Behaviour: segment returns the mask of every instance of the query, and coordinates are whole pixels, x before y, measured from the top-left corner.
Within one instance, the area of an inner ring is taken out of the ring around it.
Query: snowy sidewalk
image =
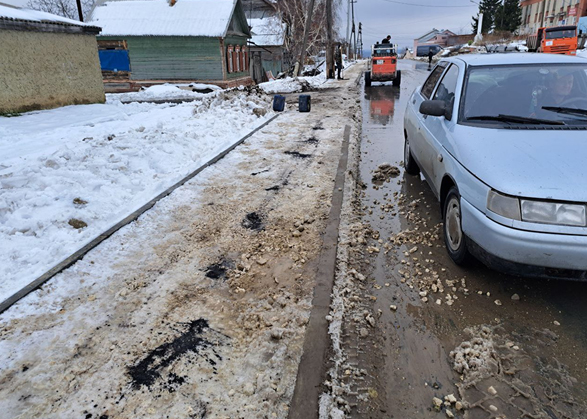
[[[147,91],[133,94],[110,95],[106,105],[81,105],[28,113],[18,117],[0,119],[0,301],[4,300],[125,217],[244,136],[271,117],[269,98],[237,92],[217,92],[206,95],[163,86],[155,86]],[[120,99],[150,99],[170,96],[174,98],[189,96],[197,102],[177,104],[121,104]]]
[[[294,106],[219,161],[157,204],[135,222],[120,230],[81,260],[1,315],[0,381],[10,385],[0,386],[0,408],[5,417],[50,418],[77,417],[145,418],[178,417],[230,418],[287,417],[310,311],[324,228],[330,209],[335,175],[340,157],[344,126],[351,126],[351,142],[358,142],[360,117],[359,90],[354,83],[361,69],[348,70],[350,80],[334,84],[327,92],[312,92],[312,113],[298,113]],[[152,149],[164,148],[171,138],[181,138],[181,124],[196,123],[197,118],[181,117],[183,108],[158,105],[173,122],[144,120],[152,128]],[[79,151],[72,147],[67,149],[69,159],[82,154],[103,157],[93,167],[99,174],[100,162],[110,164],[109,155],[94,147]],[[238,110],[225,109],[215,115],[218,129],[231,124],[225,115],[248,108],[253,96],[243,95]],[[60,182],[65,189],[94,181],[93,171],[82,170],[71,186]],[[111,140],[101,137],[98,142],[103,148],[137,130],[106,131],[117,136]],[[123,145],[108,150],[116,156],[124,153],[132,142],[127,138]],[[145,164],[136,170],[150,180],[154,172]],[[60,168],[66,165],[65,151],[59,150]],[[115,184],[118,174],[113,164],[109,180]],[[41,180],[46,166],[30,173]],[[82,167],[93,160],[76,157]],[[77,191],[62,199],[68,201],[78,196]],[[143,148],[134,147],[134,153],[144,153]],[[129,179],[123,185],[133,189]],[[295,94],[287,102],[297,102]]]

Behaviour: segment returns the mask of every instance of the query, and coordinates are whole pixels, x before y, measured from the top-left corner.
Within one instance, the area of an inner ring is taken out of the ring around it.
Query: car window
[[[446,116],[445,114],[446,119],[451,120],[453,111],[455,98],[455,94],[459,72],[457,65],[452,65],[445,73],[434,95],[433,100],[441,100],[445,102],[447,111]]]
[[[446,67],[447,63],[439,63],[434,69],[424,84],[421,90],[421,94],[423,95],[425,99],[429,99],[437,83]]]
[[[543,119],[562,122],[568,125],[587,125],[587,64],[536,64],[471,67],[467,75],[460,107],[460,113],[464,120],[492,117],[493,118],[505,115],[526,118]]]

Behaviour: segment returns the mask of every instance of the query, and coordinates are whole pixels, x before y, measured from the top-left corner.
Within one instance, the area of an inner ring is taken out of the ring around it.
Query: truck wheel
[[[371,73],[372,72],[368,71],[366,72],[365,73],[365,86],[370,87],[371,85]]]
[[[399,87],[401,83],[401,70],[398,70],[396,73],[396,78],[393,80],[392,85],[395,86]]]
[[[471,255],[468,250],[466,241],[466,237],[462,229],[462,216],[460,200],[460,195],[457,188],[454,185],[449,191],[444,201],[443,216],[443,220],[444,240],[446,248],[452,260],[458,265],[466,265],[471,259]]]

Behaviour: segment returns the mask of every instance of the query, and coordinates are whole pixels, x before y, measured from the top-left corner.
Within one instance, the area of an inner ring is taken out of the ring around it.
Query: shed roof
[[[89,32],[98,33],[100,28],[90,24],[71,19],[45,12],[28,9],[0,3],[0,28],[17,30],[23,28],[30,30],[47,30],[48,27],[58,28],[57,31],[69,31],[65,28],[75,28],[68,32]],[[77,26],[79,30],[74,30]]]
[[[167,0],[107,0],[94,8],[90,18],[91,22],[102,27],[101,36],[184,36],[225,37],[228,32],[230,23],[236,13],[244,22],[244,15],[239,0],[178,0],[172,7]]]
[[[282,46],[285,41],[285,35],[286,25],[277,17],[266,17],[262,19],[249,19],[249,25],[251,26],[252,36],[251,40],[255,45],[262,46]]]

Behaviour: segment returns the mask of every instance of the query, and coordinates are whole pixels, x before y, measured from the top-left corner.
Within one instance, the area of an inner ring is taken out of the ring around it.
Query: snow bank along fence
[[[90,251],[123,227],[138,219],[144,213],[154,206],[157,202],[169,195],[175,190],[193,178],[208,167],[214,164],[220,160],[242,143],[277,118],[281,114],[277,114],[229,147],[200,167],[151,200],[140,208],[95,238],[83,247],[20,290],[2,302],[0,304],[0,313],[4,312],[14,304],[32,292],[40,287],[56,275],[80,260]]]

